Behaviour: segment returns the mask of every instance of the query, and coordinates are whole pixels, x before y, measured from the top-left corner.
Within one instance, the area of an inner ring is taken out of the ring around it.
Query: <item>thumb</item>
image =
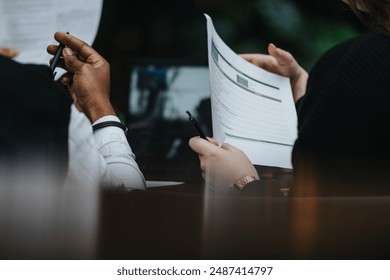
[[[80,70],[84,63],[79,60],[76,56],[75,54],[70,48],[66,47],[63,51],[63,56],[65,65],[68,71],[74,73]]]
[[[274,44],[270,43],[268,47],[268,51],[270,55],[274,57],[278,62],[281,65],[287,65],[291,63],[292,59],[292,55],[288,52],[276,47]]]
[[[216,151],[217,150],[219,150],[219,147],[212,143],[211,143],[208,141],[197,136],[198,137],[194,137],[189,140],[189,145],[191,149],[200,155],[209,155]]]
[[[218,141],[213,138],[207,137],[207,140],[211,143],[217,146],[219,145]]]

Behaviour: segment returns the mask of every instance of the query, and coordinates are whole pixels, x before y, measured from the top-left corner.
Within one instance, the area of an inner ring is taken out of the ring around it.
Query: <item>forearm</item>
[[[299,67],[299,70],[297,74],[292,78],[291,79],[291,85],[293,93],[293,96],[294,102],[297,102],[300,98],[304,96],[306,92],[306,88],[309,75],[308,74],[303,68]]]
[[[82,110],[91,122],[91,123],[95,123],[100,121],[98,120],[106,116],[116,116],[115,110],[114,110],[112,105],[108,97],[105,96],[98,99],[93,102],[89,103],[82,108]],[[119,118],[115,120],[119,121]]]

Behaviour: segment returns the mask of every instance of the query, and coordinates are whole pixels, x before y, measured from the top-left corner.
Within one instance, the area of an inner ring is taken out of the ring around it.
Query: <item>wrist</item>
[[[94,132],[100,129],[108,127],[117,127],[123,130],[126,136],[127,136],[128,128],[123,124],[119,121],[102,121],[104,122],[99,122],[92,125],[93,132]]]
[[[295,103],[302,97],[304,96],[306,92],[306,88],[309,75],[308,74],[303,68],[300,68],[294,79],[292,81],[293,97]]]
[[[113,108],[110,102],[100,102],[102,103],[98,103],[95,105],[88,105],[84,106],[84,112],[92,123],[94,123],[101,118],[109,115],[116,116],[115,110]]]

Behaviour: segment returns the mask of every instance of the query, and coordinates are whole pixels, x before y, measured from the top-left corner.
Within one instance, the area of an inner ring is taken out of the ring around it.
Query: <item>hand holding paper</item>
[[[249,62],[263,69],[276,74],[290,78],[293,94],[294,100],[295,102],[306,93],[306,86],[308,77],[308,73],[300,66],[292,55],[288,52],[276,47],[274,44],[269,44],[268,49],[269,55],[259,54],[241,54],[240,56]]]
[[[291,159],[292,148],[297,135],[297,118],[289,79],[264,70],[250,63],[233,52],[220,38],[215,30],[210,17],[206,15],[208,32],[209,65],[211,92],[212,120],[214,138],[220,143],[228,143],[242,150],[254,164],[287,168],[292,168]]]

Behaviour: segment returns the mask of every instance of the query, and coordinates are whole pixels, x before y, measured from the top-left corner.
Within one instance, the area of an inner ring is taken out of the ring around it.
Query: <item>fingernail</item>
[[[69,56],[73,55],[73,51],[69,48],[64,48],[64,53]]]

